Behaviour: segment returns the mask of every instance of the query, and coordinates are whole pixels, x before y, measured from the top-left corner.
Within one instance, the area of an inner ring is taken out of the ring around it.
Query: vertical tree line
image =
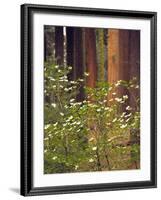
[[[102,81],[107,80],[112,83],[118,80],[130,80],[134,76],[139,78],[140,70],[140,32],[136,30],[109,29],[95,28],[88,28],[66,27],[61,27],[45,26],[44,43],[44,54],[45,60],[52,56],[55,58],[57,64],[63,65],[66,60],[66,64],[73,67],[73,69],[69,78],[72,79],[81,78],[84,71],[88,71],[90,75],[87,80],[87,85],[94,87],[97,80]],[[64,54],[66,50],[66,58]]]

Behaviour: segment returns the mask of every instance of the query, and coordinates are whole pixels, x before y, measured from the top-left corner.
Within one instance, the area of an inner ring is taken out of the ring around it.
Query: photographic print
[[[44,26],[44,174],[57,173],[83,172],[140,169],[140,30],[111,29],[55,26]]]
[[[23,4],[21,8],[21,194],[24,196],[104,191],[129,189],[152,188],[157,186],[156,131],[156,22],[157,15],[155,12],[116,10],[92,8]]]

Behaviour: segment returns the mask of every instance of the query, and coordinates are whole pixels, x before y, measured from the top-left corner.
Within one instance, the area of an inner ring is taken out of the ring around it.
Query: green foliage
[[[137,109],[129,106],[129,96],[125,94],[121,96],[116,95],[120,88],[126,88],[130,94],[134,90],[138,90],[137,79],[126,81],[121,80],[114,84],[103,82],[98,82],[95,88],[89,88],[84,85],[85,76],[89,76],[86,72],[83,79],[79,79],[75,81],[68,81],[68,75],[73,67],[67,67],[55,65],[49,62],[45,64],[45,106],[44,110],[45,114],[44,141],[44,169],[45,173],[58,173],[107,170],[129,169],[134,162],[139,164],[139,148],[140,150],[139,139],[140,116],[139,107],[139,99],[135,97],[136,101]],[[76,101],[79,90],[79,88],[83,86],[86,95],[85,99],[81,102]]]

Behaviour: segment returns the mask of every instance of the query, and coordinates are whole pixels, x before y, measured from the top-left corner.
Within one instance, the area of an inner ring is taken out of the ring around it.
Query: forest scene
[[[99,28],[71,27],[55,26],[45,25],[44,28],[44,174],[103,171],[140,169],[140,30],[134,30]]]

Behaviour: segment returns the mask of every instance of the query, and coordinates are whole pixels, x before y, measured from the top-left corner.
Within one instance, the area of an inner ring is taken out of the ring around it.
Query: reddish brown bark
[[[109,29],[108,32],[108,52],[107,50],[108,56],[107,54],[108,62],[108,74],[107,72],[108,79],[107,77],[108,82],[113,83],[119,79],[119,56],[120,58],[119,53],[119,30],[113,29]]]
[[[136,77],[140,80],[140,33],[139,31],[131,30],[115,30],[109,29],[108,34],[109,38],[108,43],[108,81],[112,83],[117,81],[118,80],[124,80],[128,81],[134,77]],[[128,94],[129,98],[128,103],[135,111],[136,107],[136,99],[133,97],[139,96],[139,92],[135,90],[132,91],[128,93],[126,89],[119,89],[118,95],[122,96],[124,93]],[[132,132],[132,130],[129,134],[129,140],[131,143],[136,140],[140,141],[137,135],[139,135],[138,131]],[[139,166],[139,162],[133,161],[133,152],[131,152],[132,164],[128,167],[132,168],[138,168]],[[123,111],[126,108],[122,107]]]
[[[85,42],[86,58],[86,71],[89,72],[89,78],[88,76],[86,82],[87,86],[91,87],[95,87],[97,75],[97,71],[96,56],[96,43],[95,34],[95,30],[91,28],[86,28],[85,31]]]
[[[129,74],[130,74],[129,55],[129,30],[123,30],[113,29],[109,29],[108,34],[108,77],[108,82],[113,83],[119,80],[124,80],[128,81],[130,78]],[[127,90],[123,88],[119,88],[119,91],[117,91],[118,96],[122,96],[124,94],[128,94]]]
[[[109,29],[108,34],[108,81],[112,83],[118,80],[130,80],[133,76],[140,77],[139,72],[140,74],[140,33],[139,31],[131,30],[125,30]]]

